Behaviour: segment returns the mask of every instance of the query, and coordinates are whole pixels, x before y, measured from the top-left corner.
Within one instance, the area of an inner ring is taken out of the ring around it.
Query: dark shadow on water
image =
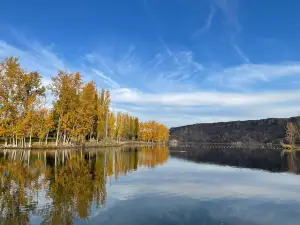
[[[170,151],[171,156],[199,163],[209,163],[221,165],[225,165],[243,168],[247,168],[264,170],[272,172],[289,172],[297,174],[300,174],[300,151],[292,152],[284,152],[276,151],[272,149],[253,149],[249,148],[245,149],[241,148],[209,148],[193,147],[191,148],[171,148]]]

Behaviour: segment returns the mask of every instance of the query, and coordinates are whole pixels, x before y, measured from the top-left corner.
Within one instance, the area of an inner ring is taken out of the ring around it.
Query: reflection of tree
[[[10,157],[16,160],[9,161],[5,159],[0,164],[1,186],[0,203],[1,215],[2,219],[0,224],[28,224],[30,218],[29,213],[31,212],[42,217],[43,221],[42,224],[72,224],[75,219],[79,217],[84,219],[88,218],[93,202],[97,207],[105,204],[106,194],[106,184],[108,178],[117,180],[120,175],[125,175],[141,166],[154,167],[165,162],[168,158],[168,148],[159,146],[154,148],[129,149],[125,150],[122,149],[110,151],[94,151],[82,152],[58,151],[45,153],[31,152],[30,158],[30,162],[23,157]],[[36,209],[38,192],[43,185],[46,192],[46,197],[50,200],[48,204],[44,204],[38,210]]]
[[[141,153],[139,159],[139,166],[143,166],[152,167],[152,168],[158,165],[163,165],[161,164],[165,163],[169,156],[168,147],[162,146],[158,146],[154,148],[145,147],[141,149]]]
[[[70,158],[61,168],[57,168],[55,178],[49,177],[50,181],[49,188],[47,195],[52,201],[51,211],[46,211],[46,216],[44,213],[44,223],[48,224],[50,219],[53,224],[72,224],[72,221],[76,218],[77,214],[82,218],[87,218],[90,205],[93,199],[93,184],[89,171],[89,166],[83,158],[77,155]]]
[[[300,171],[299,170],[297,155],[297,152],[296,151],[292,151],[287,153],[287,162],[289,171],[293,173],[299,174]]]
[[[1,179],[0,188],[0,224],[29,224],[29,212],[35,211],[37,203],[36,195],[37,193],[45,183],[45,181],[41,176],[42,173],[47,174],[47,172],[43,166],[42,160],[37,160],[33,163],[29,165],[23,164],[22,161],[9,161],[5,158],[2,158],[0,164],[0,175]]]

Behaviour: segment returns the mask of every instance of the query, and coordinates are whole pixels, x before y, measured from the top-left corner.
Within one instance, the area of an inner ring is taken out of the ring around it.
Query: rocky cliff
[[[180,142],[213,143],[230,143],[234,142],[253,143],[272,143],[277,144],[284,139],[286,125],[288,122],[292,122],[296,124],[300,127],[300,117],[292,117],[290,118],[271,118],[258,120],[238,121],[225,122],[211,123],[204,123],[172,128],[170,130],[170,140],[177,140]]]

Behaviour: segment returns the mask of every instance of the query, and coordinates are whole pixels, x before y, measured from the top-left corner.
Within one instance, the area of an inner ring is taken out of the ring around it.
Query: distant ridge
[[[271,143],[278,144],[284,139],[285,135],[285,128],[288,122],[292,122],[300,127],[300,117],[280,118],[270,118],[257,120],[235,121],[226,122],[204,123],[199,123],[191,125],[182,126],[178,127],[174,127],[170,129],[170,141],[175,139],[181,142],[211,143],[229,143],[233,142],[254,143]]]

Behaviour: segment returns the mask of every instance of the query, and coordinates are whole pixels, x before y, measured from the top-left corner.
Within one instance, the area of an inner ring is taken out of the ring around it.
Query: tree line
[[[47,142],[50,136],[55,140],[55,145],[71,145],[75,143],[83,143],[89,141],[99,141],[108,139],[117,141],[128,140],[140,140],[150,142],[163,142],[167,141],[169,132],[167,127],[154,121],[148,122],[139,122],[139,118],[131,116],[126,113],[116,113],[111,110],[111,104],[110,91],[104,89],[98,90],[94,81],[84,82],[79,72],[75,73],[59,70],[56,76],[51,77],[51,84],[46,87],[42,85],[42,76],[37,72],[28,72],[22,68],[18,58],[13,57],[3,59],[0,63],[0,136],[4,141],[4,145],[18,146],[22,147],[31,146],[33,137],[40,143],[48,144]],[[54,99],[50,110],[46,103],[46,90],[50,91]]]

